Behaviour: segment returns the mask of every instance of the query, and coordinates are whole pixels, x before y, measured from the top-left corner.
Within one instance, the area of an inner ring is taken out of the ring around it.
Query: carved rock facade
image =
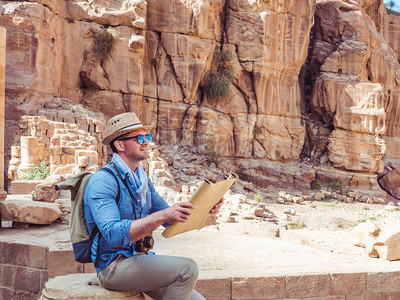
[[[297,159],[301,150],[305,131],[301,124],[300,93],[297,76],[306,57],[310,30],[313,19],[314,3],[310,0],[303,0],[294,4],[288,2],[281,6],[274,2],[212,1],[147,1],[121,1],[110,2],[102,1],[72,1],[54,2],[48,1],[3,3],[1,23],[8,26],[9,51],[7,88],[9,97],[7,105],[25,113],[37,112],[43,105],[54,97],[69,98],[74,104],[82,103],[94,111],[103,113],[108,117],[127,110],[137,111],[143,122],[155,124],[158,140],[162,143],[180,143],[190,146],[207,145],[210,150],[224,156],[267,158],[273,160],[290,160]],[[232,67],[231,93],[215,102],[207,98],[204,88],[208,77],[217,63],[215,53],[227,49],[233,54]],[[117,37],[109,58],[99,58],[95,43],[98,33],[112,26]],[[24,104],[20,101],[25,94]],[[22,39],[24,46],[19,45]]]
[[[67,98],[74,104],[82,104],[95,112],[102,112],[106,118],[125,111],[135,111],[144,123],[153,124],[157,143],[201,148],[217,155],[241,159],[254,159],[259,161],[298,162],[300,158],[318,159],[321,163],[341,170],[355,172],[359,177],[372,176],[383,169],[382,159],[400,160],[398,149],[400,138],[398,88],[399,65],[395,54],[386,43],[390,35],[385,7],[375,1],[327,1],[316,4],[314,0],[284,1],[233,1],[166,0],[64,1],[37,0],[29,2],[0,1],[2,5],[1,25],[7,28],[7,110],[11,112],[6,121],[9,128],[15,128],[22,115],[34,115],[55,98]],[[229,70],[230,93],[216,99],[209,96],[206,87],[218,70],[223,52],[230,53]],[[108,49],[101,49],[101,39],[111,32],[112,42]],[[15,144],[19,138],[15,130],[6,136],[8,145]],[[312,39],[310,48],[310,28],[315,23]]]
[[[398,130],[400,120],[395,116],[399,114],[398,102],[400,67],[397,61],[395,53],[386,43],[383,37],[377,30],[374,22],[361,7],[357,2],[328,1],[317,4],[314,34],[309,59],[310,64],[309,77],[313,82],[312,91],[309,102],[309,108],[313,120],[308,133],[308,144],[313,150],[307,154],[319,156],[319,159],[337,168],[349,171],[373,175],[384,170],[383,156],[387,161],[395,161],[399,159],[399,154],[395,150],[400,136]],[[362,180],[356,185],[371,189],[367,181]],[[380,190],[376,183],[372,190]],[[318,144],[322,144],[322,150],[318,151]]]

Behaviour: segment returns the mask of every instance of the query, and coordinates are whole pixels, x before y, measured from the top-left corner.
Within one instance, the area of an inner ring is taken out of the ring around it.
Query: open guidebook
[[[191,197],[188,202],[192,203],[195,207],[186,222],[182,223],[177,223],[169,225],[163,232],[162,234],[165,238],[169,238],[181,233],[197,229],[201,229],[207,219],[210,215],[210,210],[218,203],[228,190],[234,182],[236,178],[236,175],[231,175],[225,180],[221,181],[214,184],[208,181],[203,181]]]

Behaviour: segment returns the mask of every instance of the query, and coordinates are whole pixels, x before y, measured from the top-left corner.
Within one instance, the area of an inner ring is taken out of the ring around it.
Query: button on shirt
[[[115,175],[116,179],[110,174],[106,172],[96,172],[90,179],[86,188],[84,196],[84,207],[86,222],[90,233],[97,223],[97,225],[102,235],[100,242],[100,252],[99,265],[96,267],[97,273],[106,266],[119,254],[129,257],[135,255],[134,244],[129,237],[129,229],[133,220],[135,219],[132,200],[126,187],[110,163],[106,167],[110,169]],[[135,202],[135,209],[137,218],[142,218],[152,213],[168,208],[169,206],[156,191],[149,179],[149,189],[147,190],[145,203],[142,207]],[[129,187],[134,193],[132,181],[130,183],[128,174],[121,173],[121,168],[113,159],[112,161],[116,166],[128,184]],[[96,258],[98,239],[98,235],[94,240],[92,246],[92,261],[94,262]],[[115,200],[118,192],[118,186],[116,178],[119,182],[121,196],[118,206]]]

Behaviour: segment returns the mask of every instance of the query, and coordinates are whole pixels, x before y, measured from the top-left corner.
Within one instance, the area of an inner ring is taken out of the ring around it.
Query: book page
[[[199,186],[195,192],[191,197],[188,202],[192,203],[196,207],[193,209],[191,209],[192,213],[187,220],[183,223],[177,223],[169,225],[163,232],[162,234],[165,238],[169,238],[178,234],[193,230],[202,228],[202,227],[210,215],[211,209],[218,203],[228,190],[234,182],[236,178],[234,175],[230,175],[228,179],[218,182],[214,184],[205,181]]]

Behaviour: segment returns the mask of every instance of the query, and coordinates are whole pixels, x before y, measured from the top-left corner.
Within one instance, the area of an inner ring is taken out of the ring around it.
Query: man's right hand
[[[191,213],[191,209],[195,208],[194,207],[191,203],[187,202],[178,202],[169,207],[162,211],[165,219],[165,222],[171,224],[178,223],[178,222],[182,223],[186,221]]]
[[[193,204],[186,202],[178,202],[167,208],[159,211],[137,220],[133,220],[130,227],[129,232],[130,237],[132,241],[136,241],[141,239],[148,235],[157,228],[161,225],[165,223],[172,224],[180,222],[182,223],[186,221],[191,213],[190,209],[194,208]]]

